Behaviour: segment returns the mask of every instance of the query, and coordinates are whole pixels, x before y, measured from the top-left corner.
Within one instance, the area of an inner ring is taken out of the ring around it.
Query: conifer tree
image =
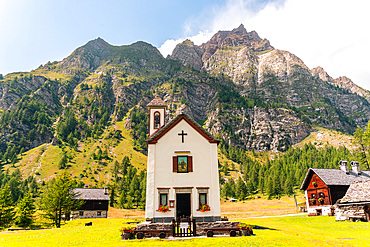
[[[46,212],[44,216],[49,219],[53,220],[53,225],[60,229],[61,223],[62,215],[66,213],[79,208],[85,201],[77,200],[78,194],[73,191],[74,185],[73,181],[70,175],[66,172],[64,172],[58,176],[54,179],[48,183],[42,195],[41,202],[42,209]]]
[[[121,193],[118,200],[118,204],[119,208],[125,208],[126,196],[124,192],[121,192]]]
[[[17,208],[16,213],[15,223],[19,226],[23,227],[27,227],[31,225],[33,223],[34,215],[35,211],[36,213],[36,207],[35,209],[34,201],[30,193],[27,193],[24,197],[18,204]]]
[[[4,227],[7,226],[13,221],[15,213],[14,212],[14,208],[10,190],[8,185],[4,185],[6,186],[0,191],[0,227]]]

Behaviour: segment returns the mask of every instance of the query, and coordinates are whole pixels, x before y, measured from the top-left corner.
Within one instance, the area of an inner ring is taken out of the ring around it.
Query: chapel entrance
[[[190,198],[191,194],[189,193],[179,193],[177,194],[176,195],[176,217],[179,217],[184,218],[191,215]]]

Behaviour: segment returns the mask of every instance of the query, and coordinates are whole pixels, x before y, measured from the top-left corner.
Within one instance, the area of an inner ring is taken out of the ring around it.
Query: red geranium
[[[207,211],[210,211],[210,209],[209,205],[205,204],[201,204],[200,207],[199,211],[203,212]]]
[[[168,205],[160,205],[158,209],[160,211],[164,213],[168,211],[169,211]]]

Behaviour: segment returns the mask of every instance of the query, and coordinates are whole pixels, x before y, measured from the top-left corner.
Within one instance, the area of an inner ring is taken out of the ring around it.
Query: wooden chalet
[[[350,185],[356,181],[364,181],[370,179],[370,171],[360,171],[358,162],[354,161],[351,162],[352,170],[349,170],[347,161],[339,161],[340,169],[333,169],[311,168],[308,171],[300,189],[305,191],[306,204],[309,215],[329,215],[334,213],[332,206],[345,195]]]
[[[369,222],[370,220],[370,180],[365,181],[357,181],[351,184],[344,197],[335,204],[336,208],[335,212],[336,220],[366,221]]]
[[[77,188],[73,190],[78,195],[75,199],[80,199],[86,202],[76,211],[71,211],[71,219],[84,218],[107,218],[109,199],[109,194],[107,188],[100,189],[86,188]]]

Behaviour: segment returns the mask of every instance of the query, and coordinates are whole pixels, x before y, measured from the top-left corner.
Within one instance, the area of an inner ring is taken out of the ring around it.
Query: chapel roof
[[[73,192],[78,194],[78,197],[77,195],[76,199],[89,200],[109,200],[109,194],[107,193],[105,193],[105,189],[84,188],[75,188],[73,191]]]
[[[199,133],[209,141],[209,142],[214,143],[219,143],[219,141],[212,136],[209,132],[202,128],[199,124],[184,113],[182,113],[178,115],[168,123],[151,136],[149,138],[147,141],[148,144],[152,144],[155,143],[165,134],[182,120],[184,120],[190,125]]]
[[[361,174],[359,175],[351,170],[350,169],[348,174],[343,171],[344,170],[339,169],[335,169],[313,168],[309,168],[309,169],[304,180],[300,189],[304,190],[307,188],[313,174],[315,173],[326,185],[331,186],[339,185],[340,186],[348,186],[352,183],[356,181],[360,181],[369,180],[370,178],[370,171],[361,171]]]
[[[357,203],[365,202],[370,203],[370,180],[365,180],[367,181],[356,181],[351,184],[345,195],[342,199],[340,199],[338,203],[340,204]]]
[[[167,106],[165,102],[159,97],[160,96],[156,94],[154,99],[146,106],[149,107],[154,107],[156,106],[165,107]]]

